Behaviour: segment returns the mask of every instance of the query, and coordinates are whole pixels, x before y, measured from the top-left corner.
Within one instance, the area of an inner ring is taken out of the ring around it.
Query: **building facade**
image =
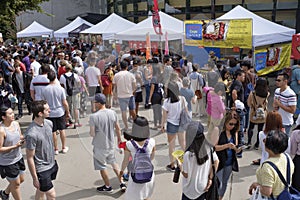
[[[180,20],[193,19],[213,19],[219,17],[233,8],[237,5],[241,5],[256,14],[269,20],[292,28],[296,28],[296,13],[299,12],[299,5],[298,0],[158,0],[160,10],[172,15]],[[153,0],[107,0],[107,6],[108,13],[114,12],[135,22],[138,22],[147,17],[153,5]]]
[[[298,0],[158,0],[159,5],[159,9],[181,20],[192,19],[213,19],[222,15],[230,10],[237,5],[241,5],[251,11],[267,19],[292,28],[296,28],[298,33],[300,30],[300,8]],[[113,12],[136,23],[151,15],[151,10],[153,6],[153,0],[51,0],[42,4],[42,7],[46,14],[34,12],[25,12],[16,19],[18,31],[30,25],[34,20],[49,28],[56,30],[64,26],[70,22],[67,18],[75,17],[84,13],[109,14]]]

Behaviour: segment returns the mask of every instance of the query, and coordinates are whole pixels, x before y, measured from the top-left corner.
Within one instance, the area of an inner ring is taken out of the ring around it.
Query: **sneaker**
[[[2,200],[8,200],[9,198],[9,194],[5,194],[4,191],[5,190],[0,190],[0,196]]]
[[[123,179],[124,181],[128,181],[129,179],[129,174],[127,173],[128,174],[123,174]]]
[[[66,153],[69,151],[69,147],[65,146],[67,147],[63,148],[61,152],[65,154]]]
[[[55,150],[55,155],[59,155],[59,151],[57,150]]]
[[[99,187],[98,186],[96,190],[99,192],[109,192],[109,193],[113,192],[113,190],[111,186],[110,187],[106,187],[104,184],[103,186]]]
[[[124,192],[126,191],[127,187],[125,183],[121,183],[120,186],[121,191]]]
[[[133,121],[131,117],[129,117],[127,121],[130,123],[133,123]]]
[[[74,129],[76,129],[78,127],[82,127],[82,124],[76,123],[74,125]]]
[[[166,168],[168,171],[174,172],[175,170],[175,166],[171,167],[171,165],[167,165]]]

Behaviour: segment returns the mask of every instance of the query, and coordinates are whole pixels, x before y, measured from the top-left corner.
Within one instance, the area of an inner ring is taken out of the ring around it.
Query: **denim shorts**
[[[179,125],[175,125],[169,122],[167,122],[167,133],[170,134],[174,134],[178,133],[179,127]]]
[[[129,110],[135,110],[135,100],[134,96],[132,96],[128,98],[119,98],[118,97],[119,101],[120,108],[122,112],[127,111],[127,107],[129,107]]]

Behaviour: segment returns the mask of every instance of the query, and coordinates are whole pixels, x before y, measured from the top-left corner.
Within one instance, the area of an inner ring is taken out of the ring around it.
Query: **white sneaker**
[[[69,149],[70,148],[66,146],[66,147],[62,149],[62,153],[67,153]]]
[[[55,155],[58,155],[59,153],[59,151],[57,150],[55,150]]]

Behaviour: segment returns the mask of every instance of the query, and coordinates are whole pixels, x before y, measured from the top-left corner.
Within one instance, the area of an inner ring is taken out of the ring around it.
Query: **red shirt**
[[[62,67],[61,65],[58,69],[58,80],[60,80],[61,75],[67,72],[66,71],[66,70],[64,66]]]

